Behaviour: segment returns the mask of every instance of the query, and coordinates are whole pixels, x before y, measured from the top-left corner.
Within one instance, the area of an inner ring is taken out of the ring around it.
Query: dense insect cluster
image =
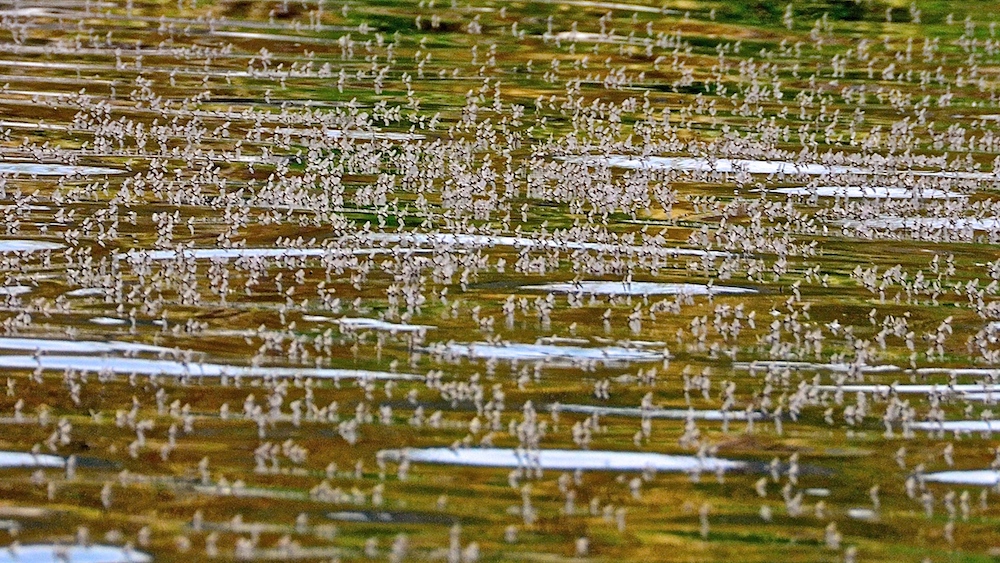
[[[994,437],[1000,338],[1000,41],[989,3],[882,0],[707,1],[589,0],[5,0],[0,9],[0,562],[445,560],[451,563],[516,560],[977,561],[1000,556],[1000,447]]]

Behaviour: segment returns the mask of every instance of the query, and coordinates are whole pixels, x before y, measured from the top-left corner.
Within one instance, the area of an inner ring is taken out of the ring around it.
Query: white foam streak
[[[940,483],[985,486],[992,487],[1000,483],[1000,472],[993,470],[955,470],[927,474],[922,477],[926,481]]]
[[[771,190],[772,193],[801,196],[836,197],[856,199],[860,198],[875,199],[935,199],[966,198],[965,194],[957,192],[929,188],[923,189],[917,189],[901,187],[873,186],[818,186],[816,187],[792,187],[778,188]]]
[[[182,256],[191,259],[213,259],[224,260],[247,258],[322,257],[346,254],[357,255],[416,252],[428,252],[453,246],[479,248],[501,246],[508,246],[516,248],[540,248],[566,251],[585,250],[609,253],[622,252],[642,253],[664,257],[677,256],[705,256],[720,257],[729,255],[725,252],[648,245],[640,246],[623,244],[542,239],[514,236],[454,234],[448,233],[368,233],[356,234],[338,241],[337,245],[327,248],[195,248],[156,250],[132,250],[114,255],[116,259],[146,259],[155,261],[172,260]],[[362,248],[352,248],[346,245],[351,242],[362,244],[382,243],[394,245],[390,247]]]
[[[271,258],[280,259],[288,257],[321,257],[343,255],[345,251],[339,248],[186,248],[179,250],[131,250],[124,254],[120,253],[115,255],[115,259],[142,258],[157,261],[172,260],[182,256],[186,258],[198,260],[210,259],[225,260],[244,258]],[[394,252],[394,248],[358,248],[346,250],[346,253],[352,255],[368,255],[390,253]]]
[[[10,286],[0,286],[0,296],[17,296],[29,293],[33,290],[31,287],[19,285],[14,285]]]
[[[862,220],[849,220],[844,222],[845,227],[856,229],[860,229],[865,227],[892,230],[923,231],[993,231],[1000,230],[1000,218],[992,217],[979,218],[969,217],[938,217],[915,216],[911,217],[884,217]]]
[[[893,393],[900,394],[923,394],[936,393],[940,394],[955,393],[985,393],[994,392],[993,387],[982,384],[963,384],[949,385],[927,384],[894,384],[890,385],[880,384],[850,384],[841,386],[831,385],[819,385],[814,388],[820,391],[835,391],[839,390],[845,393],[876,393],[884,395]]]
[[[485,467],[512,468],[536,468],[560,470],[633,471],[653,470],[671,472],[712,472],[746,467],[744,462],[711,457],[699,458],[694,456],[672,455],[642,452],[628,452],[581,450],[541,450],[529,453],[519,450],[495,448],[474,448],[453,450],[448,448],[427,448],[387,452],[390,458],[399,458],[403,456],[414,462]]]
[[[0,253],[13,252],[26,253],[44,251],[55,251],[66,247],[63,244],[45,241],[31,240],[19,240],[10,239],[6,240],[0,240]]]
[[[981,432],[985,433],[997,431],[1000,432],[1000,421],[986,420],[955,420],[949,421],[920,421],[911,423],[910,428],[917,430],[953,432]]]
[[[0,175],[26,175],[49,176],[94,175],[110,175],[122,173],[122,171],[117,169],[101,167],[54,164],[43,164],[27,162],[0,162]]]
[[[725,252],[669,247],[648,246],[648,247],[618,243],[592,242],[549,239],[538,239],[521,236],[461,234],[445,233],[358,233],[358,239],[365,241],[412,245],[433,245],[437,247],[453,245],[476,247],[510,246],[517,248],[544,248],[568,251],[573,250],[589,250],[601,252],[629,251],[655,253],[659,255],[700,256],[710,255],[715,257],[726,256]]]
[[[582,361],[596,361],[608,364],[616,364],[632,362],[652,362],[664,360],[663,352],[654,352],[646,350],[613,346],[591,348],[589,347],[509,343],[501,344],[475,343],[463,344],[449,343],[435,345],[429,349],[430,352],[445,355],[453,355],[477,359],[486,359],[528,361],[565,361],[569,360]]]
[[[252,367],[200,362],[189,362],[136,358],[52,355],[31,356],[19,355],[0,355],[0,369],[15,369],[59,371],[72,370],[99,373],[132,374],[180,377],[277,377],[281,378],[306,377],[321,379],[414,379],[419,377],[411,374],[349,369],[293,367]]]
[[[827,371],[845,373],[853,371],[859,371],[863,373],[882,373],[900,371],[900,367],[893,365],[862,365],[858,366],[846,363],[819,363],[799,361],[770,360],[758,360],[750,362],[734,362],[733,367],[737,369],[748,369],[759,370],[774,369],[807,370]]]
[[[725,173],[744,172],[754,174],[815,175],[846,174],[865,174],[869,172],[862,168],[833,165],[829,166],[815,163],[797,163],[781,161],[725,158],[712,159],[693,157],[666,157],[656,156],[634,157],[622,155],[611,155],[604,157],[584,157],[585,161],[601,162],[611,167],[631,169],[672,170],[692,172],[712,172]]]
[[[82,546],[78,545],[28,544],[13,548],[9,546],[0,550],[0,563],[147,563],[153,561],[152,557],[143,552],[111,546],[101,545]]]
[[[746,294],[757,293],[753,289],[737,287],[711,286],[701,284],[679,283],[580,281],[582,282],[554,283],[527,286],[523,289],[542,291],[549,291],[555,293],[581,293],[591,295],[630,295],[634,296],[649,295],[689,295]]]
[[[996,173],[978,172],[925,170],[883,170],[842,165],[829,165],[818,163],[800,163],[785,161],[732,158],[677,157],[616,155],[598,156],[587,155],[573,158],[582,162],[602,163],[610,167],[630,169],[661,170],[674,170],[684,172],[771,174],[790,176],[821,176],[850,174],[861,175],[879,175],[900,174],[918,177],[929,177],[967,180],[996,181],[998,177]]]
[[[333,321],[341,326],[342,330],[349,330],[353,331],[366,330],[371,330],[386,331],[392,333],[404,332],[407,333],[422,333],[437,327],[429,325],[415,325],[395,323],[375,319],[361,318],[352,318],[344,317]]]
[[[20,452],[0,451],[0,469],[9,468],[60,468],[64,466],[64,461],[62,457],[45,454],[35,454],[28,452]]]
[[[46,353],[50,352],[80,354],[129,353],[173,353],[173,349],[159,346],[115,341],[104,342],[88,341],[78,341],[14,337],[0,337],[0,350],[36,351]]]
[[[558,408],[559,412],[566,412],[584,414],[597,414],[601,416],[615,416],[646,417],[654,419],[685,420],[689,419],[710,421],[739,420],[747,420],[747,413],[743,411],[702,410],[686,409],[644,409],[633,407],[610,407],[568,404],[560,404]],[[762,415],[756,412],[751,414],[755,420],[761,419]]]

